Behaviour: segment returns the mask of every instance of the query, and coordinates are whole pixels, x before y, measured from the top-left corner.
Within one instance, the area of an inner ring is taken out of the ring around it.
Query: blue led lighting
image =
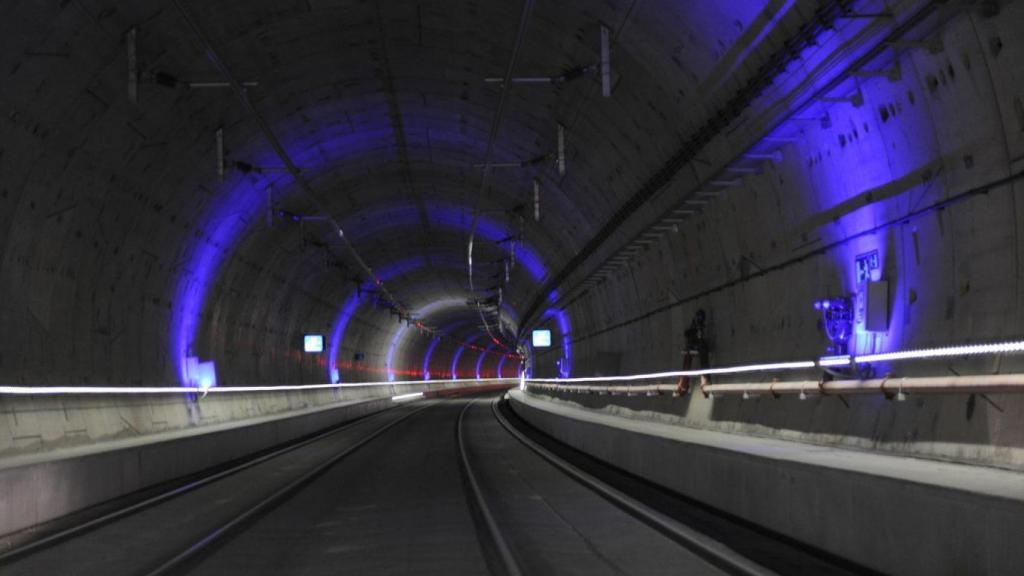
[[[464,207],[446,204],[428,205],[428,212],[431,223],[439,228],[462,232],[468,232],[472,221],[472,211]],[[338,351],[344,339],[344,333],[353,315],[357,313],[362,303],[354,293],[345,302],[333,328],[327,365],[328,370],[336,368]],[[414,205],[373,206],[371,212],[383,215],[370,235],[368,231],[363,237],[368,240],[371,235],[381,234],[403,225],[405,216],[419,217]],[[547,275],[547,270],[538,254],[528,245],[520,244],[517,248],[517,259],[534,282],[539,285]],[[427,264],[422,257],[413,257],[379,267],[375,270],[383,282],[424,268]],[[478,218],[477,234],[479,238],[496,243],[510,237],[515,231],[504,224],[483,215]],[[435,267],[463,269],[466,263],[460,260],[434,262]],[[515,312],[505,303],[502,308],[513,321],[517,322]],[[394,350],[389,349],[389,357],[394,357]],[[408,225],[414,225],[419,220],[412,220]],[[365,285],[367,291],[373,286]]]
[[[203,351],[195,350],[197,334],[211,288],[217,280],[222,266],[231,256],[245,233],[261,231],[268,185],[286,194],[295,188],[290,176],[252,173],[236,179],[233,174],[194,221],[195,241],[180,254],[184,263],[178,276],[171,315],[170,340],[171,357],[181,384],[187,384],[186,358]],[[303,139],[284,143],[311,182],[329,174],[342,160],[356,162],[363,155],[374,154],[390,145],[394,133],[383,113],[380,122],[366,122],[355,134],[327,128],[307,134]],[[420,208],[410,203],[379,205],[348,215],[341,225],[349,239],[358,242],[418,225]],[[354,290],[342,303],[328,340],[327,376],[332,382],[341,381],[337,358],[346,331],[363,301]],[[474,212],[470,207],[438,203],[427,205],[428,219],[437,230],[463,233],[469,230]],[[530,245],[516,244],[516,261],[533,283],[540,284],[549,274],[540,256]],[[477,237],[488,242],[498,243],[519,232],[506,223],[483,214],[477,221]],[[445,142],[453,149],[472,149],[479,144],[458,131],[431,130],[432,143]],[[375,264],[375,271],[382,280],[425,266],[419,256],[388,265]],[[256,165],[277,165],[279,161],[272,151],[263,149],[258,153],[239,148],[237,155]],[[410,129],[411,139],[425,132]],[[277,202],[286,199],[278,193]],[[389,351],[389,363],[395,352]],[[417,123],[410,119],[410,128]]]
[[[441,341],[440,337],[434,337],[428,347],[424,357],[422,368],[422,372],[424,380],[430,380],[430,374],[429,367],[432,354]]]
[[[497,368],[497,377],[502,379],[503,375],[503,368],[505,363],[509,356],[507,354],[503,354],[500,359]]]
[[[475,372],[475,376],[477,380],[481,380],[481,370],[484,360],[487,356],[494,348],[497,344],[492,343],[485,348],[485,349],[481,351],[476,363]]]

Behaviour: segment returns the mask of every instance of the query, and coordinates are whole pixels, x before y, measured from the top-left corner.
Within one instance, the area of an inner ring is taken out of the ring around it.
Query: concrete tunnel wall
[[[312,208],[287,177],[229,171],[223,184],[213,176],[213,131],[224,127],[228,156],[262,166],[277,162],[229,93],[140,86],[139,104],[129,103],[125,91],[125,32],[137,26],[139,55],[145,67],[189,78],[212,76],[213,69],[183,31],[179,16],[151,5],[44,6],[13,4],[5,21],[3,131],[0,135],[2,290],[0,319],[7,327],[0,353],[6,383],[172,383],[179,353],[166,344],[183,307],[195,315],[195,339],[188,352],[216,362],[222,384],[324,381],[327,369],[295,353],[302,333],[328,328],[353,287],[348,270],[327,264],[321,250],[302,241],[298,227],[280,222],[269,232],[262,225],[262,194],[268,185],[281,206],[299,214]],[[198,17],[209,24],[225,57],[245,73],[258,72],[262,88],[251,91],[254,102],[320,188],[345,190],[326,199],[371,263],[388,262],[408,242],[426,239],[461,253],[466,233],[441,230],[373,234],[381,205],[410,203],[409,196],[435,195],[470,211],[474,202],[461,196],[477,179],[465,166],[478,158],[493,111],[494,90],[480,84],[504,52],[517,7],[501,3],[482,11],[426,8],[414,2],[393,3],[383,12],[372,6],[341,6],[310,11],[308,5],[238,2],[197,8]],[[688,85],[703,77],[719,83],[753,32],[763,29],[778,7],[750,1],[742,9],[654,2],[635,13],[615,4],[580,12],[570,5],[546,6],[535,22],[521,62],[523,69],[568,68],[595,56],[598,22],[617,22],[641,33],[624,34],[617,49],[616,98],[587,103],[597,121],[582,115],[569,142],[573,179],[554,183],[545,174],[544,222],[528,229],[528,240],[551,272],[620,203],[621,191],[637,185],[699,120],[692,113],[715,108]],[[576,90],[518,93],[494,153],[497,159],[531,157],[549,148],[556,116],[579,115]],[[383,373],[393,325],[364,306],[343,345],[348,357],[362,351],[366,369],[342,375],[347,381]],[[532,174],[492,182],[488,204],[519,203]],[[506,301],[521,309],[537,286],[519,269]],[[813,2],[803,2],[786,17],[796,22],[812,13]],[[422,295],[415,304],[456,292],[449,286]],[[589,152],[587,142],[611,142],[608,153]],[[677,56],[681,35],[689,46],[685,60]],[[417,285],[410,282],[395,292],[416,295]],[[435,354],[453,356],[458,347],[444,345]],[[439,70],[445,81],[420,73],[425,68]],[[401,350],[403,366],[421,361]],[[342,52],[332,40],[340,34],[348,42]]]
[[[900,219],[914,211],[1020,172],[1024,165],[1024,117],[1022,111],[1024,38],[1015,33],[1024,23],[1024,5],[1008,2],[997,19],[968,12],[957,13],[931,32],[945,48],[937,54],[924,49],[903,51],[898,59],[900,79],[865,78],[860,83],[864,104],[832,103],[823,108],[831,123],[801,120],[777,146],[782,162],[764,161],[758,174],[743,174],[741,185],[724,190],[674,234],[670,231],[570,306],[575,373],[582,375],[653,372],[681,368],[684,333],[698,308],[707,311],[712,362],[717,365],[813,359],[823,354],[827,342],[813,301],[854,292],[854,256],[878,249],[883,263],[881,278],[889,282],[889,328],[885,334],[856,333],[851,352],[864,353],[1018,339],[1024,319],[1024,205],[1019,201],[1024,182],[993,187],[986,193],[904,222]],[[684,425],[894,451],[1017,468],[1024,468],[1024,403],[1016,395],[918,397],[901,404],[878,398],[851,398],[848,406],[836,398],[726,400],[563,396],[570,401],[607,410],[626,409],[638,417],[665,418]],[[880,375],[1019,372],[1024,366],[1018,358],[1004,357],[877,366]],[[886,221],[896,223],[873,234],[841,242]],[[538,356],[549,375],[559,351]],[[762,275],[758,272],[805,254],[805,258]],[[817,248],[839,241],[839,245],[818,254]]]
[[[315,243],[330,240],[327,232],[311,232],[312,247],[293,224],[278,221],[269,232],[262,224],[264,190],[269,186],[278,205],[300,215],[314,208],[288,177],[230,170],[221,184],[213,171],[214,131],[223,127],[229,158],[267,167],[279,163],[229,92],[162,88],[143,82],[136,105],[127,100],[125,81],[126,32],[136,27],[143,71],[163,71],[188,79],[204,79],[216,73],[185,32],[179,15],[150,4],[98,3],[91,7],[15,3],[5,18],[2,154],[0,319],[6,330],[0,350],[4,381],[23,384],[174,383],[181,354],[216,360],[221,384],[324,381],[327,369],[295,353],[303,332],[326,331],[353,288],[351,264],[338,268]],[[379,268],[419,241],[462,254],[467,230],[416,229],[434,199],[472,212],[477,174],[465,168],[480,157],[493,112],[495,92],[480,82],[503,60],[518,7],[500,2],[483,10],[446,3],[444,9],[413,2],[311,8],[308,4],[238,2],[195,6],[226,60],[242,74],[256,74],[261,84],[250,96],[319,190],[340,190],[321,197],[369,262]],[[596,57],[598,24],[611,22],[617,30],[615,98],[593,100],[586,82],[565,90],[516,92],[495,148],[495,159],[531,158],[550,150],[556,121],[572,122],[568,153],[572,177],[563,180],[544,173],[544,218],[527,226],[526,241],[544,259],[541,280],[553,273],[644,178],[718,104],[692,84],[730,86],[748,72],[734,67],[763,31],[770,40],[790,33],[773,27],[779,3],[744,2],[741,7],[656,1],[634,11],[624,4],[578,7],[564,3],[540,7],[521,57],[522,70],[567,69]],[[391,320],[363,306],[342,346],[345,358],[363,352],[365,364],[342,379],[362,379],[386,372],[386,349],[394,330]],[[466,296],[457,270],[425,293],[415,281],[396,281],[395,291],[416,306],[444,296]],[[534,173],[494,179],[485,195],[487,208],[520,204]],[[520,311],[537,292],[538,280],[519,268],[505,299]],[[194,324],[195,340],[171,351],[182,309]],[[788,28],[812,16],[816,2],[801,0],[781,20]],[[398,231],[373,232],[379,221],[404,215],[412,207],[413,222]],[[398,351],[405,367],[421,361],[411,349]],[[434,353],[452,358],[458,347],[444,345]],[[459,342],[476,330],[471,327],[451,336]],[[481,257],[499,252],[490,244]],[[410,348],[428,343],[409,339]]]
[[[5,380],[10,383],[157,383],[175,380],[166,344],[182,278],[196,277],[194,253],[207,245],[224,261],[212,278],[200,319],[195,353],[216,359],[222,383],[325,381],[326,368],[305,363],[294,352],[303,332],[326,331],[351,287],[342,272],[326,270],[316,249],[303,251],[294,225],[268,234],[260,228],[260,211],[249,203],[218,221],[207,219],[219,200],[209,171],[214,129],[225,124],[232,128],[229,145],[236,158],[260,157],[251,144],[259,140],[255,130],[238,119],[233,101],[222,95],[164,93],[149,88],[142,110],[124,102],[122,39],[110,37],[112,28],[133,22],[133,15],[115,11],[99,26],[73,10],[39,14],[28,6],[13,11],[7,24],[35,31],[57,25],[50,41],[74,47],[71,67],[22,57],[29,47],[8,50],[3,167],[5,177],[2,244],[4,259],[3,325],[20,327],[5,333],[2,354]],[[335,166],[331,175],[349,190],[350,213],[358,216],[360,201],[385,202],[380,190],[401,191],[402,177],[377,166],[395,161],[389,149],[393,131],[385,125],[345,173]],[[349,354],[364,352],[366,370],[346,375],[348,380],[382,374],[394,320],[361,306],[343,346]],[[386,101],[366,97],[363,121],[351,107],[344,113],[349,126],[372,128]],[[279,123],[307,122],[312,115],[336,111],[300,108],[283,113]],[[230,175],[224,189],[258,191],[265,183]],[[215,233],[238,217],[242,231],[237,245]],[[426,176],[434,185],[450,187],[461,182],[442,170]],[[289,97],[311,99],[307,85],[288,83]],[[162,68],[193,67],[168,53],[160,61]],[[185,41],[167,47],[179,51],[206,68]],[[366,169],[378,171],[369,183],[354,176]],[[352,24],[369,46],[374,32]],[[311,22],[301,18],[286,25],[294,30]],[[374,94],[379,86],[369,78],[365,90]],[[102,54],[88,51],[96,44],[109,47]],[[454,354],[455,347],[443,346],[436,354]],[[252,31],[241,25],[235,32],[243,38]],[[439,55],[458,47],[437,46]],[[354,226],[349,233],[358,238],[363,232]],[[287,183],[279,196],[288,197]]]

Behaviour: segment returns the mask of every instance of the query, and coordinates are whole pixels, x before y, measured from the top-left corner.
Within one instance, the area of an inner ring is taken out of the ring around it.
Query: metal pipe
[[[548,84],[553,83],[560,78],[558,77],[514,77],[509,79],[509,83],[520,84],[539,83]],[[504,83],[506,79],[498,77],[491,77],[484,80],[487,83]]]
[[[863,380],[840,380],[821,382],[778,382],[774,383],[741,385],[742,389],[735,389],[735,385],[708,385],[705,389],[716,394],[757,393],[770,393],[774,395],[791,394],[849,395],[860,394],[882,394],[888,397],[901,392],[909,394],[999,393],[1017,393],[1024,392],[1024,374],[918,377],[899,378],[895,377]]]
[[[473,164],[473,168],[519,168],[523,167],[523,162],[507,162],[505,163],[477,163]]]
[[[230,82],[207,81],[209,82],[188,82],[187,84],[190,89],[215,88],[231,88],[232,86]],[[259,87],[259,81],[241,81],[239,84],[244,87]]]
[[[766,395],[777,397],[783,396],[882,395],[891,399],[908,395],[1024,393],[1024,374],[999,374],[991,375],[920,377],[895,377],[855,380],[816,381],[812,380],[751,383],[708,384],[705,379],[699,388],[707,397],[733,396],[756,397]],[[584,394],[634,395],[643,394],[669,394],[678,392],[678,383],[661,383],[637,385],[608,384],[560,384],[527,380],[526,388]]]

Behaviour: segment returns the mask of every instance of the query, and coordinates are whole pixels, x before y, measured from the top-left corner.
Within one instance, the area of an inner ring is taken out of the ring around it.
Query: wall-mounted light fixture
[[[818,300],[814,302],[814,308],[821,312],[824,329],[830,342],[826,352],[833,356],[847,355],[849,339],[852,333],[854,315],[850,297],[837,297]]]

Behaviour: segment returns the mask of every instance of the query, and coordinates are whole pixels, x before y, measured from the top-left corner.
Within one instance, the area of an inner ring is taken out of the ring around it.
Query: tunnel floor
[[[573,479],[516,438],[496,419],[493,396],[412,402],[355,422],[326,436],[159,503],[102,524],[0,564],[3,575],[78,574],[507,574],[722,574],[728,568],[687,547]],[[518,429],[590,472],[640,497],[658,509],[690,523],[779,573],[840,574],[858,572],[825,560],[777,538],[721,518],[561,448],[509,414]]]

